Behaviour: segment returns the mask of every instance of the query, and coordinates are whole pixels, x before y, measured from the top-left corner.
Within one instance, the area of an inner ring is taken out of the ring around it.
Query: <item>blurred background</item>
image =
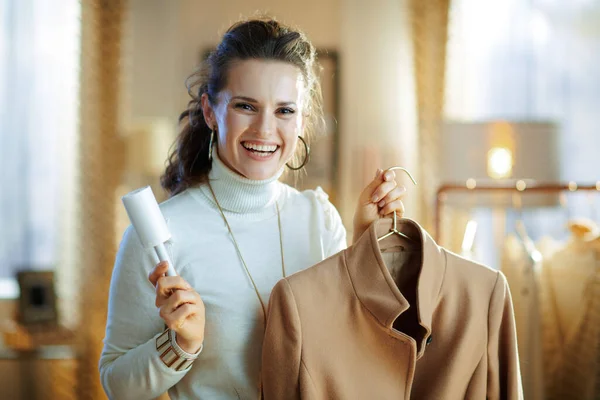
[[[301,188],[323,187],[339,210],[351,238],[352,218],[358,194],[380,167],[403,166],[415,176],[418,186],[401,177],[407,187],[406,216],[415,219],[446,248],[503,271],[509,280],[514,303],[526,399],[600,399],[600,229],[600,132],[600,0],[371,0],[309,0],[290,2],[267,0],[0,0],[0,321],[0,385],[3,399],[104,399],[97,367],[104,335],[108,289],[116,250],[128,220],[119,198],[137,187],[151,185],[159,201],[167,198],[158,182],[177,131],[177,117],[189,101],[184,81],[232,23],[242,18],[264,13],[304,30],[319,50],[328,128],[313,146],[311,162],[300,180],[289,182]]]

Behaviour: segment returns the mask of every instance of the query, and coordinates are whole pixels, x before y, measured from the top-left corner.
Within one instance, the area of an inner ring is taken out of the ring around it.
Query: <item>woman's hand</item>
[[[169,328],[176,333],[176,340],[178,345],[185,351],[192,354],[197,352],[200,348],[204,340],[205,320],[205,306],[200,296],[184,279],[179,276],[165,276],[168,268],[168,262],[161,262],[152,270],[149,276],[150,281],[156,289],[156,305],[159,309],[159,314]]]
[[[404,216],[404,206],[401,200],[407,189],[403,186],[398,186],[395,180],[395,175],[394,171],[384,171],[378,169],[374,179],[363,191],[359,197],[357,208],[355,212],[353,224],[354,225],[353,242],[354,244],[367,228],[377,219],[392,213],[396,210],[398,218]]]

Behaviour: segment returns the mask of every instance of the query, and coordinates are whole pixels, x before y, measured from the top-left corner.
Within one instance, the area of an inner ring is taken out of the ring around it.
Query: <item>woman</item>
[[[266,308],[271,289],[279,279],[315,264],[346,247],[346,233],[338,213],[321,190],[300,192],[278,181],[286,166],[295,170],[305,164],[308,147],[304,143],[323,121],[315,49],[303,34],[272,20],[252,20],[233,25],[190,86],[191,102],[179,120],[184,124],[162,181],[163,187],[173,196],[160,206],[172,234],[169,250],[178,276],[165,276],[168,267],[144,251],[131,227],[125,233],[118,253],[111,283],[105,344],[100,363],[102,383],[109,397],[132,399],[155,397],[168,390],[172,399],[200,398],[205,399],[258,398],[260,383],[260,363]],[[375,178],[360,196],[354,219],[355,239],[378,217],[396,211],[403,213],[401,198],[405,189],[397,186],[393,173],[378,170]]]

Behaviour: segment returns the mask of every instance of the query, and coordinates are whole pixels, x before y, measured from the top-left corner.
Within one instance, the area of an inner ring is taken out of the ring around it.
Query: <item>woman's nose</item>
[[[261,137],[268,137],[274,132],[276,123],[275,118],[271,113],[265,112],[261,112],[258,116],[255,126],[255,130],[258,132]]]

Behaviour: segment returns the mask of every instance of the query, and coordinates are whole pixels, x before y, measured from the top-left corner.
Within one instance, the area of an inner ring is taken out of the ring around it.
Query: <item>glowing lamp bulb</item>
[[[497,179],[501,179],[510,177],[512,172],[513,160],[512,152],[509,149],[500,147],[494,147],[488,151],[487,159],[488,161],[488,175],[492,178]]]

